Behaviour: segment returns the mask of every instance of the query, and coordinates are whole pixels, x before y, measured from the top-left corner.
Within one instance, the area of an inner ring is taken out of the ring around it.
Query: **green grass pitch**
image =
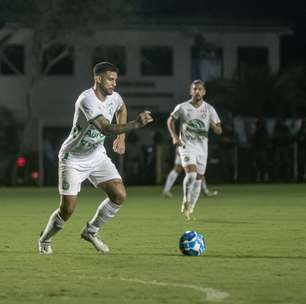
[[[212,303],[249,304],[258,303],[305,304],[306,297],[306,185],[236,185],[230,186],[218,186],[219,196],[215,198],[201,197],[195,211],[196,221],[186,222],[180,214],[181,188],[176,186],[173,199],[163,199],[160,187],[128,187],[128,199],[116,217],[103,228],[103,238],[112,250],[108,255],[99,254],[86,242],[80,240],[79,233],[84,224],[93,214],[99,202],[105,196],[97,189],[83,188],[79,198],[77,210],[62,232],[53,239],[53,256],[42,256],[37,253],[37,239],[51,212],[57,207],[58,197],[56,188],[1,188],[0,194],[0,303],[42,303],[46,304],[75,303],[131,303],[135,304],[168,303]],[[195,230],[205,234],[208,249],[201,257],[188,257],[181,255],[178,249],[178,239],[185,230]]]

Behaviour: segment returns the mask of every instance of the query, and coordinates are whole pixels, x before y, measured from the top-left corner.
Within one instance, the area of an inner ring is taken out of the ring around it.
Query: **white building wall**
[[[71,125],[74,108],[74,102],[80,93],[92,85],[91,58],[94,48],[100,45],[119,45],[126,46],[127,56],[127,74],[119,77],[119,91],[126,100],[132,116],[142,109],[150,109],[154,112],[170,112],[176,104],[185,100],[189,97],[189,85],[191,81],[191,51],[194,41],[194,34],[177,30],[141,30],[102,31],[89,38],[81,37],[75,40],[75,74],[64,76],[46,76],[35,89],[33,101],[34,117],[40,120],[43,125]],[[279,32],[241,32],[214,30],[198,30],[207,41],[215,44],[223,49],[224,78],[231,78],[237,70],[237,49],[241,46],[263,46],[269,48],[269,63],[273,72],[277,72],[279,68]],[[27,75],[32,67],[30,62],[26,59],[25,75],[17,76],[8,76],[0,75],[0,85],[1,91],[0,106],[4,106],[16,112],[18,117],[22,117],[26,112],[25,99],[29,81]],[[173,76],[147,76],[141,75],[141,48],[145,46],[171,46],[173,50]],[[27,31],[19,31],[9,43],[25,43],[27,55],[31,50],[31,33]],[[151,86],[123,86],[126,81],[130,83],[151,83]],[[147,97],[136,97],[137,93]]]

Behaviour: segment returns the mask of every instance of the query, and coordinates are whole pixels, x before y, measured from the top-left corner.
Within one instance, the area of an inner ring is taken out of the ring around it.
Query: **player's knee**
[[[121,204],[126,200],[127,194],[125,189],[123,188],[124,189],[120,189],[120,191],[118,191],[117,195],[118,199],[118,203]]]
[[[176,165],[175,168],[175,172],[176,170],[177,174],[181,174],[183,171],[183,167],[179,165]]]
[[[61,214],[60,214],[62,218],[66,221],[70,218],[73,213],[75,209],[75,207],[73,206],[63,206],[60,208]]]
[[[60,215],[63,220],[66,221],[70,218],[74,211],[74,208],[65,206],[61,206],[63,207],[60,207]]]
[[[189,172],[185,174],[187,175],[186,176],[187,180],[191,182],[195,181],[197,177],[197,173],[195,172]]]
[[[65,198],[61,201],[60,208],[60,215],[63,220],[66,221],[70,218],[73,213],[75,209],[75,202],[70,202],[72,201],[66,200]]]
[[[123,202],[126,200],[127,194],[125,188],[119,188],[121,189],[117,189],[116,192],[113,193],[110,197],[111,200],[116,203],[120,205],[124,203]]]
[[[203,181],[204,175],[198,174],[197,173],[196,179],[199,180]]]

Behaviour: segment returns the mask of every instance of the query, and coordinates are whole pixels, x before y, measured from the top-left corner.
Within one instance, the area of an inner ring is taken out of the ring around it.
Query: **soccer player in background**
[[[183,193],[184,193],[181,211],[185,216],[188,221],[190,219],[200,194],[202,181],[205,173],[208,153],[208,133],[210,128],[217,134],[222,134],[222,130],[220,118],[214,108],[203,99],[206,93],[206,88],[204,82],[200,80],[196,80],[192,82],[190,89],[191,99],[185,102],[178,104],[170,115],[167,121],[168,129],[172,139],[173,144],[176,145],[180,156],[185,173],[183,184]],[[180,134],[178,135],[176,130],[175,123],[177,119],[180,123]]]
[[[183,169],[181,158],[179,154],[178,149],[176,149],[175,154],[174,166],[170,172],[168,174],[165,183],[163,191],[163,195],[167,198],[170,198],[174,196],[171,192],[171,190],[178,176],[183,172],[184,168]],[[218,195],[218,191],[215,190],[211,191],[208,188],[205,176],[203,176],[201,188],[202,187],[203,194],[209,197],[213,197]]]
[[[115,91],[118,75],[118,68],[109,62],[100,62],[93,67],[94,80],[94,86],[80,94],[75,104],[75,110],[71,132],[62,145],[59,154],[59,183],[60,205],[51,215],[47,224],[40,236],[38,244],[39,254],[52,254],[51,241],[53,236],[62,229],[75,210],[78,194],[81,189],[81,183],[87,179],[96,187],[101,189],[108,195],[98,207],[94,216],[87,223],[81,232],[81,237],[92,244],[99,252],[108,252],[109,248],[98,236],[99,230],[105,223],[116,215],[126,197],[126,191],[120,175],[111,160],[107,155],[103,144],[106,135],[117,135],[113,145],[113,150],[120,155],[125,153],[125,133],[142,127],[153,121],[149,111],[145,111],[139,114],[136,120],[127,122],[127,109],[120,95]],[[116,117],[116,124],[111,124],[114,116]]]

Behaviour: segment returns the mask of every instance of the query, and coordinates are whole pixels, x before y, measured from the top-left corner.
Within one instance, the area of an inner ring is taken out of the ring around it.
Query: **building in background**
[[[33,85],[31,75],[33,48],[32,34],[29,29],[0,29],[0,42],[6,40],[0,46],[3,54],[0,58],[0,84],[1,90],[0,105],[13,113],[17,122],[25,127],[23,138],[23,150],[32,153],[44,151],[45,134],[58,130],[63,130],[71,125],[74,103],[78,95],[92,84],[92,66],[99,61],[109,61],[119,66],[120,72],[118,87],[120,93],[127,102],[131,120],[140,110],[149,109],[157,119],[156,128],[163,127],[161,121],[177,103],[188,99],[188,88],[192,79],[201,78],[206,81],[215,78],[229,79],[237,75],[242,75],[250,66],[259,65],[266,66],[274,74],[280,69],[280,38],[291,33],[288,27],[274,25],[225,23],[209,22],[193,18],[189,19],[161,21],[153,24],[142,22],[130,26],[124,29],[115,29],[99,30],[92,36],[74,36],[68,41],[61,41],[46,48],[41,61],[41,69],[49,65],[47,73]],[[154,135],[152,130],[144,129],[142,133],[145,146],[151,146]],[[42,153],[38,153],[40,157],[38,168],[43,168]],[[10,33],[9,39],[4,39]]]

